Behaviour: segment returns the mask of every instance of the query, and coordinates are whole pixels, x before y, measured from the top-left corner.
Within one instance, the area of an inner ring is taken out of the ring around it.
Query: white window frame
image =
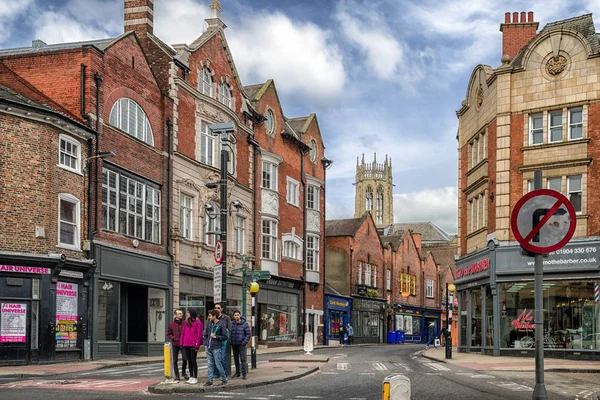
[[[309,156],[311,161],[314,162],[315,162],[318,154],[318,149],[316,141],[313,139],[311,139],[310,143],[310,147]]]
[[[560,193],[562,193],[562,177],[551,177],[547,179],[547,189],[549,189],[557,191]],[[559,189],[557,190],[552,188],[551,186],[551,182],[555,182],[554,183],[558,182],[559,184]]]
[[[80,200],[76,197],[70,194],[64,193],[60,193],[58,196],[58,204],[57,223],[58,221],[57,247],[74,250],[80,250],[80,232],[81,228],[80,221]],[[74,214],[75,222],[64,220],[66,221],[61,220],[61,206],[62,202],[68,203],[74,206]],[[63,223],[74,227],[73,239],[74,243],[65,243],[61,242],[61,226]]]
[[[213,246],[217,243],[215,242],[220,239],[220,234],[213,233],[213,235],[207,232],[220,232],[220,215],[217,215],[216,218],[210,218],[206,212],[204,215],[204,243],[209,246]]]
[[[120,98],[113,105],[109,118],[109,124],[125,132],[129,135],[151,146],[154,146],[154,140],[152,128],[148,116],[140,105],[132,99],[126,98]],[[135,111],[134,124],[133,130],[130,126],[131,118],[130,114]],[[137,129],[140,122],[143,124],[141,129]],[[126,117],[122,114],[126,112]]]
[[[108,231],[117,232],[119,229],[119,174],[111,170],[104,168],[102,172],[102,229]],[[110,217],[112,211],[114,217],[112,226],[110,226]],[[115,182],[113,186],[111,186],[111,182]],[[106,220],[106,225],[104,221],[104,220]]]
[[[287,203],[288,203],[295,206],[299,206],[299,182],[291,177],[287,177],[286,193],[286,197]]]
[[[479,196],[477,196],[473,199],[475,210],[475,227],[474,225],[475,230],[478,230],[480,227],[480,213],[479,200],[480,200]]]
[[[548,112],[548,142],[551,143],[555,143],[562,142],[563,140],[563,131],[562,133],[563,125],[563,115],[562,110],[556,110]],[[560,128],[560,138],[556,140],[552,140],[552,128],[556,129]],[[552,125],[552,116],[554,115],[559,115],[560,117],[560,125]]]
[[[365,265],[365,285],[367,286],[371,286],[371,264],[367,263]]]
[[[307,207],[308,209],[319,210],[320,189],[318,186],[312,185],[308,185],[307,188]]]
[[[202,68],[199,72],[199,89],[202,94],[212,97],[213,85],[212,75],[210,71],[206,68]]]
[[[62,168],[76,173],[81,174],[82,167],[81,148],[81,143],[74,139],[66,135],[61,134],[59,137],[59,155],[58,166]],[[74,169],[70,164],[72,163],[67,164],[63,161],[67,159],[75,161],[75,165]],[[74,149],[74,153],[67,150],[67,145],[71,145],[71,149]],[[62,145],[63,141],[65,144],[65,150],[63,150]]]
[[[238,215],[235,220],[235,249],[236,253],[240,254],[244,254],[245,250],[245,232],[246,218]]]
[[[429,298],[434,298],[434,280],[432,279],[426,279],[426,297]]]
[[[583,108],[581,107],[577,107],[569,109],[568,110],[568,139],[571,140],[578,140],[583,138]],[[581,122],[577,123],[573,123],[572,120],[572,112],[573,112],[578,110],[581,114]],[[572,133],[572,129],[575,127],[581,127],[581,137],[573,138]]]
[[[567,197],[571,202],[571,194],[579,193],[581,201],[581,209],[579,210],[578,211],[575,207],[576,214],[581,214],[583,209],[583,176],[581,175],[572,175],[567,177]],[[571,187],[571,182],[572,178],[578,178],[580,181],[580,186],[579,190],[573,190]]]
[[[145,185],[144,221],[145,225],[144,230],[145,240],[155,243],[161,244],[161,198],[160,200],[161,193],[159,190]],[[152,214],[148,213],[150,208]]]
[[[470,223],[469,225],[470,229],[470,233],[474,232],[475,228],[475,222],[474,217],[475,219],[474,206],[474,199],[472,199],[469,201],[470,213]]]
[[[386,272],[386,290],[391,290],[391,271],[389,268]]]
[[[534,145],[540,145],[544,143],[543,134],[543,114],[541,113],[537,113],[529,116],[529,145],[533,146]],[[541,128],[536,129],[536,134],[539,130],[539,133],[542,135],[541,142],[535,144],[533,139],[534,137],[533,120],[538,118],[541,120],[542,124]]]
[[[528,193],[535,189],[533,189],[534,185],[534,181],[532,180],[527,180],[527,193]]]
[[[377,266],[373,266],[373,285],[371,285],[375,288],[377,288]]]
[[[478,137],[474,139],[474,148],[475,152],[474,157],[474,165],[475,165],[479,164],[480,160],[480,146],[479,139]]]
[[[208,128],[209,123],[205,121],[200,121],[200,157],[199,162],[211,166],[215,166],[215,149],[216,137],[211,134]]]
[[[219,87],[219,102],[229,108],[232,108],[231,103],[232,105],[232,95],[231,90],[229,86],[226,82],[223,82]]]
[[[187,194],[182,192],[180,195],[180,232],[183,237],[189,240],[193,240],[193,208],[194,198]]]
[[[283,257],[284,257],[296,260],[300,260],[301,251],[301,247],[295,242],[291,240],[287,240],[282,244],[284,244],[283,249]]]
[[[278,165],[270,161],[263,160],[262,165],[262,178],[261,182],[262,188],[269,189],[277,192],[277,185]],[[269,184],[265,185],[266,181]]]
[[[268,219],[263,219],[261,222],[261,258],[268,260],[278,261],[278,222],[274,220]]]
[[[481,200],[480,198],[481,206],[482,223],[481,227],[487,227],[487,216],[486,197],[486,192],[481,193]]]
[[[487,159],[487,136],[484,131],[484,133],[481,134],[482,148],[481,156],[481,160]]]
[[[362,263],[360,260],[358,263],[358,268],[357,272],[358,276],[358,285],[362,285]]]
[[[272,135],[273,135],[275,128],[275,119],[274,112],[269,108],[266,113],[266,117],[265,126],[267,134]]]
[[[306,269],[313,271],[319,271],[319,237],[315,235],[307,235],[306,246]]]

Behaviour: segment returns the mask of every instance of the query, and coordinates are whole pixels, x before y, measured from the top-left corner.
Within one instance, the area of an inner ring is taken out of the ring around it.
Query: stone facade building
[[[365,163],[363,154],[360,165],[357,157],[355,188],[355,213],[354,218],[360,218],[365,212],[369,212],[373,213],[375,222],[379,229],[394,222],[393,207],[393,189],[392,164],[390,159],[386,156],[383,164],[378,164],[375,153],[373,163]]]
[[[456,272],[460,318],[459,350],[495,354],[533,354],[532,341],[533,331],[520,315],[533,309],[533,259],[522,255],[509,223],[512,210],[519,199],[533,188],[533,171],[542,170],[544,188],[559,191],[569,198],[575,209],[577,226],[574,237],[565,248],[550,255],[544,262],[544,323],[546,356],[598,358],[600,322],[600,308],[592,293],[600,278],[598,270],[600,211],[596,194],[598,187],[597,173],[600,85],[598,79],[600,46],[591,14],[549,23],[539,31],[532,12],[505,14],[501,28],[503,39],[501,65],[495,68],[485,65],[475,67],[468,84],[466,97],[457,113],[459,121],[458,141],[459,169],[459,219],[460,255]]]

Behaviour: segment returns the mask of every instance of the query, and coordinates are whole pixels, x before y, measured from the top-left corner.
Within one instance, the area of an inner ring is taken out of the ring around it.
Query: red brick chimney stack
[[[539,22],[534,22],[534,15],[531,11],[527,13],[522,11],[519,19],[519,12],[512,12],[512,21],[510,12],[505,13],[505,21],[500,26],[500,30],[503,34],[502,47],[502,55],[508,55],[512,61],[516,55],[537,33]]]
[[[139,38],[146,38],[148,33],[153,34],[153,14],[154,0],[124,0],[124,32],[134,30]]]

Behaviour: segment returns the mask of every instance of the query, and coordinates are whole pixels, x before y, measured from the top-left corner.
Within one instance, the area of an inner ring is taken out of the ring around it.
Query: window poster
[[[77,332],[78,310],[78,284],[71,283],[57,282],[56,299],[56,334],[57,348],[77,348]]]
[[[404,318],[404,330],[406,335],[412,335],[413,333],[413,317],[408,315],[405,315]]]
[[[11,342],[26,342],[26,328],[27,304],[15,303],[0,303],[0,342],[10,343]]]
[[[397,315],[395,316],[396,322],[396,330],[404,331],[404,315]]]

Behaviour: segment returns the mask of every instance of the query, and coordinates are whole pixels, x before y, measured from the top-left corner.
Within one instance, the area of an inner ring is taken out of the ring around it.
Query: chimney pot
[[[511,16],[510,12],[506,12],[505,15],[505,23],[507,24],[511,22],[510,14]]]
[[[525,13],[524,11],[520,13],[520,21],[521,23],[525,23],[526,21],[526,11]]]
[[[531,11],[529,11],[528,14],[528,22],[530,22],[530,23],[534,21],[534,13]]]
[[[512,23],[518,23],[518,17],[519,13],[517,12],[513,12],[513,18]]]
[[[503,66],[505,61],[506,60],[512,60],[529,41],[536,36],[539,24],[533,21],[533,12],[525,13],[527,12],[512,12],[512,21],[507,23],[506,20],[509,19],[509,13],[505,13],[505,22],[500,25],[500,30],[502,33],[502,44]],[[508,56],[505,59],[504,55]]]

